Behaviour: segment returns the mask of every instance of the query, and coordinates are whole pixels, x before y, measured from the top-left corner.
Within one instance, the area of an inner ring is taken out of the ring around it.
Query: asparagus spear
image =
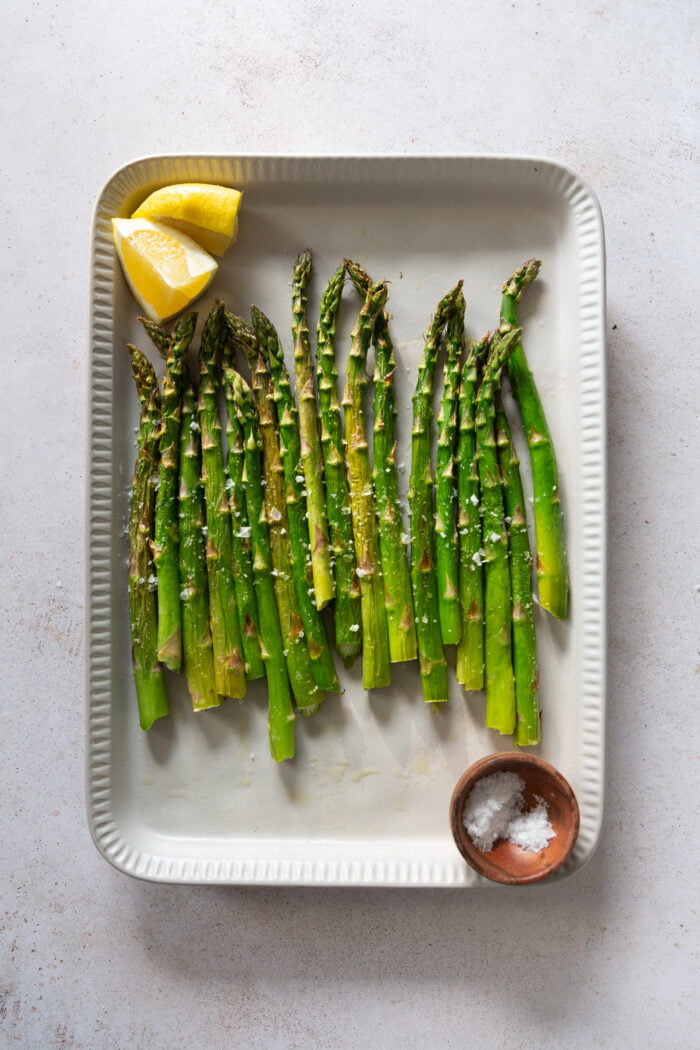
[[[272,395],[277,405],[280,440],[280,452],[286,487],[286,499],[292,557],[292,573],[316,682],[322,690],[339,692],[340,688],[322,618],[312,598],[311,556],[305,519],[307,512],[303,474],[301,472],[301,444],[298,425],[298,416],[278,335],[270,320],[254,306],[251,311],[251,319],[261,353],[271,373],[273,384]]]
[[[254,330],[241,318],[227,312],[225,316],[228,333],[233,347],[242,350],[250,366],[252,377],[252,391],[257,409],[260,439],[262,447],[265,513],[268,526],[275,590],[289,678],[297,706],[305,713],[310,713],[323,700],[323,691],[317,686],[309,652],[292,572],[292,555],[287,508],[286,489],[280,453],[280,442],[270,374],[262,357]]]
[[[396,407],[394,387],[395,357],[387,311],[383,308],[375,319],[373,335],[375,358],[373,409],[373,477],[378,514],[380,555],[383,575],[391,662],[413,661],[417,654],[414,606],[406,547],[407,539],[401,512],[396,457]],[[356,288],[364,301],[372,283],[368,274],[356,263],[346,261],[347,270]]]
[[[295,720],[274,585],[272,557],[264,504],[262,469],[261,444],[254,403],[250,389],[238,372],[232,369],[225,369],[224,377],[238,423],[243,432],[244,471],[241,480],[251,532],[254,576],[259,614],[259,630],[260,646],[268,687],[268,732],[271,754],[277,763],[293,757],[295,752],[294,725]]]
[[[364,393],[367,382],[366,359],[376,316],[384,307],[388,295],[386,282],[380,282],[370,287],[352,333],[342,404],[345,410],[345,434],[354,541],[358,564],[357,574],[360,580],[363,642],[363,686],[367,690],[389,685],[391,681],[389,639],[380,556],[375,500],[366,432]]]
[[[331,564],[331,554],[326,506],[317,408],[307,314],[308,287],[312,268],[312,252],[308,249],[299,255],[294,268],[293,283],[293,324],[295,379],[298,402],[299,429],[301,444],[301,461],[307,496],[307,522],[315,599],[318,610],[324,608],[333,597],[335,588]]]
[[[130,508],[129,531],[130,551],[128,580],[133,672],[138,704],[141,730],[148,730],[155,720],[170,714],[162,665],[157,657],[157,603],[152,584],[155,578],[151,546],[159,449],[160,399],[155,371],[141,352],[129,343],[132,370],[141,406],[137,456],[134,474]]]
[[[241,698],[245,695],[246,685],[232,563],[232,537],[230,507],[227,494],[217,397],[217,367],[225,337],[223,304],[216,304],[208,316],[201,338],[200,357],[201,376],[198,407],[202,444],[202,461],[205,498],[207,538],[206,552],[209,583],[210,611],[217,689],[219,695]]]
[[[179,568],[181,592],[183,665],[193,709],[200,710],[217,706],[222,702],[217,693],[212,640],[209,617],[209,602],[204,531],[205,512],[201,473],[201,437],[196,412],[196,397],[192,378],[187,369],[182,398],[182,413],[180,437],[179,536]]]
[[[462,366],[459,395],[459,424],[457,454],[458,523],[459,541],[459,584],[462,624],[456,659],[456,679],[468,690],[482,690],[484,685],[484,626],[481,509],[478,466],[476,458],[475,405],[479,379],[480,362],[487,355],[490,344],[490,333],[483,340],[472,344]]]
[[[567,616],[569,584],[556,460],[551,436],[541,401],[521,343],[517,345],[510,358],[508,372],[513,394],[519,408],[527,440],[532,472],[534,502],[533,507],[537,555],[536,564],[539,604],[559,620]],[[513,329],[518,326],[517,307],[523,290],[538,274],[541,264],[539,260],[531,259],[522,265],[503,286],[501,309],[502,326]]]
[[[537,659],[532,584],[532,557],[528,535],[525,500],[517,453],[513,444],[508,419],[499,396],[496,400],[495,425],[499,464],[503,478],[504,503],[508,528],[512,598],[512,630],[513,664],[515,683],[516,722],[515,743],[521,746],[536,745],[540,738],[540,724]]]
[[[259,636],[259,616],[254,583],[251,543],[251,527],[248,520],[244,487],[244,442],[243,427],[237,409],[232,382],[224,375],[224,388],[227,416],[228,475],[227,484],[231,514],[232,556],[237,607],[246,675],[248,679],[257,679],[265,676]]]
[[[508,357],[520,336],[520,330],[511,330],[494,341],[485,364],[477,397],[476,420],[477,459],[481,492],[484,566],[486,726],[505,735],[514,732],[516,719],[511,637],[512,623],[512,599],[507,532],[503,502],[502,479],[497,456],[495,425],[495,398]]]
[[[335,352],[336,323],[345,275],[344,264],[332,276],[322,296],[317,329],[317,378],[322,448],[326,485],[327,509],[335,578],[335,603],[334,610],[335,646],[346,666],[350,666],[362,650],[361,627],[360,591],[355,553],[349,488],[345,460],[345,445],[337,385],[338,377]]]
[[[465,301],[461,289],[447,320],[446,341],[446,356],[444,368],[444,389],[438,419],[438,435],[436,459],[436,479],[435,496],[436,512],[435,539],[438,595],[441,633],[444,645],[459,643],[462,628],[458,570],[458,539],[455,509],[455,449],[457,433],[457,408],[460,370],[465,343],[464,327]]]
[[[412,457],[409,493],[411,550],[411,574],[415,606],[420,675],[425,702],[442,702],[448,699],[447,663],[445,658],[439,622],[439,605],[435,559],[432,452],[433,386],[435,368],[444,328],[461,291],[462,281],[440,301],[427,335],[413,399]]]
[[[177,500],[179,476],[180,405],[184,356],[192,340],[196,323],[196,314],[190,313],[179,321],[169,341],[162,384],[161,407],[160,457],[158,469],[158,486],[156,495],[153,555],[158,583],[158,657],[170,670],[180,671],[182,657],[181,616],[178,544],[178,515]]]

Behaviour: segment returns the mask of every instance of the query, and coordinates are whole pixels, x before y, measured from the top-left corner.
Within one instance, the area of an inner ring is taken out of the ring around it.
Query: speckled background
[[[5,145],[0,171],[4,291],[1,570],[2,623],[0,1045],[121,1050],[176,1047],[247,1048],[479,1047],[690,1048],[696,1044],[697,943],[691,888],[697,867],[698,589],[697,351],[692,318],[697,220],[696,14],[687,2],[541,3],[260,2],[50,4],[40,1],[4,7],[1,103]],[[608,271],[610,532],[608,777],[605,827],[599,851],[584,869],[562,884],[510,891],[381,891],[176,888],[138,883],[111,870],[90,841],[84,814],[84,486],[89,232],[93,201],[114,168],[139,154],[181,152],[504,152],[553,156],[577,170],[598,192],[606,222]]]

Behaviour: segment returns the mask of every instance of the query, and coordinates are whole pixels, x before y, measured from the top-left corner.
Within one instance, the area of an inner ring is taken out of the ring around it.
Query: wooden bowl
[[[450,805],[451,826],[456,845],[464,858],[478,873],[495,882],[514,885],[530,884],[545,879],[559,868],[571,854],[578,836],[580,820],[578,805],[571,786],[556,769],[541,759],[523,752],[512,751],[493,754],[475,763],[461,777],[455,786]],[[497,840],[490,851],[485,852],[474,844],[463,823],[463,813],[466,800],[475,784],[481,778],[499,772],[514,772],[525,782],[523,794],[527,811],[536,805],[535,795],[539,796],[546,801],[549,820],[555,833],[541,853],[523,850],[506,839]]]

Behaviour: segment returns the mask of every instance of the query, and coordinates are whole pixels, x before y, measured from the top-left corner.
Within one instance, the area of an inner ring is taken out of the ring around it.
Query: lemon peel
[[[143,218],[163,223],[188,235],[207,251],[221,257],[235,240],[238,228],[238,214],[243,192],[225,186],[205,183],[183,183],[168,185],[151,193],[133,213],[132,218]]]

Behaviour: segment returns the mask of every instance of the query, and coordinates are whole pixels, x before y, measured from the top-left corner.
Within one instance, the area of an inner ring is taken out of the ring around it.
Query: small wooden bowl
[[[541,759],[523,752],[511,751],[493,754],[475,763],[460,778],[455,787],[450,804],[451,828],[456,845],[464,858],[478,873],[493,881],[505,884],[520,885],[537,882],[547,877],[557,870],[571,854],[578,837],[580,818],[578,805],[571,786],[556,769]],[[551,825],[556,834],[541,853],[526,851],[506,840],[497,840],[491,851],[485,853],[474,844],[463,823],[463,813],[466,800],[475,784],[481,778],[499,772],[514,772],[525,782],[523,794],[527,810],[536,805],[535,794],[545,800]]]

